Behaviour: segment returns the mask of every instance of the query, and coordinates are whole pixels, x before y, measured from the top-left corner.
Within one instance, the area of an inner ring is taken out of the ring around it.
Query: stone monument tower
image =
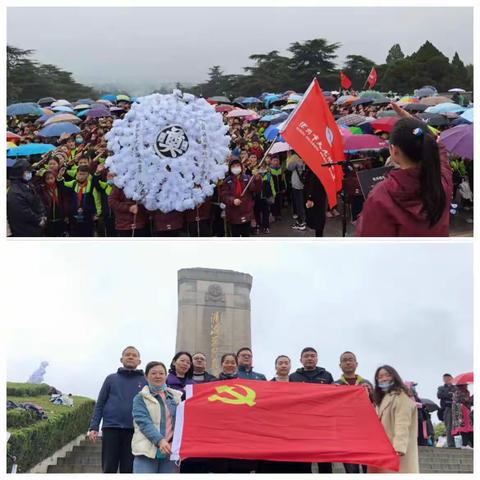
[[[248,274],[227,270],[200,268],[178,270],[178,313],[176,351],[185,350],[193,354],[199,350],[207,355],[207,369],[214,374],[218,374],[220,370],[220,358],[225,353],[235,352],[241,347],[251,345],[250,293],[252,284],[252,276]]]

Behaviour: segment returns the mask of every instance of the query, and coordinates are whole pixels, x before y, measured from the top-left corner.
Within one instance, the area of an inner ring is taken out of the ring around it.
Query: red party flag
[[[280,382],[266,382],[238,379],[187,386],[187,399],[177,407],[176,421],[171,460],[191,458],[220,458],[283,461],[314,462],[340,462],[370,465],[395,471],[399,470],[399,458],[394,450],[370,401],[366,388],[362,386],[346,386]]]
[[[345,89],[350,89],[352,85],[352,83],[350,79],[342,72],[340,72],[340,83],[342,88]]]
[[[369,89],[372,89],[374,86],[377,80],[377,73],[374,67],[372,67],[372,68],[367,79],[367,81],[369,85]]]
[[[316,78],[310,85],[296,110],[286,122],[282,130],[281,135],[315,174],[321,182],[326,192],[330,209],[337,204],[336,193],[342,189],[343,170],[340,165],[326,167],[321,165],[344,160],[343,140],[338,127],[326,101],[319,84]]]

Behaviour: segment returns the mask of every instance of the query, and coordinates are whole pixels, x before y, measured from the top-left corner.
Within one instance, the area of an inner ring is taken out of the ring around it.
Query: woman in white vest
[[[167,374],[167,370],[164,364],[153,360],[146,365],[145,376],[148,383],[133,399],[133,406],[134,434],[132,440],[132,452],[134,456],[133,473],[178,473],[178,469],[174,462],[170,461],[171,445],[175,421],[176,406],[180,403],[182,393],[167,387],[165,382]]]

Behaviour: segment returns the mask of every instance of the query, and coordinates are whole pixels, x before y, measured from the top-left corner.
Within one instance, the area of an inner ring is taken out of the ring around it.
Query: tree
[[[386,64],[390,65],[399,60],[402,60],[406,57],[403,53],[399,44],[394,44],[390,49],[386,58]]]
[[[437,441],[440,436],[444,436],[446,433],[446,428],[444,423],[442,421],[434,426],[435,438]]]
[[[373,61],[363,56],[359,55],[348,55],[346,59],[344,71],[349,78],[352,82],[353,87],[358,89],[362,89],[366,81],[371,70],[375,65]]]

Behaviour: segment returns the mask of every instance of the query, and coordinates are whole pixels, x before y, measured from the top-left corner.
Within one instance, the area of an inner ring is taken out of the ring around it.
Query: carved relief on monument
[[[207,292],[205,294],[205,303],[214,304],[224,304],[225,302],[225,295],[221,286],[221,285],[217,284],[213,284],[209,285]]]

